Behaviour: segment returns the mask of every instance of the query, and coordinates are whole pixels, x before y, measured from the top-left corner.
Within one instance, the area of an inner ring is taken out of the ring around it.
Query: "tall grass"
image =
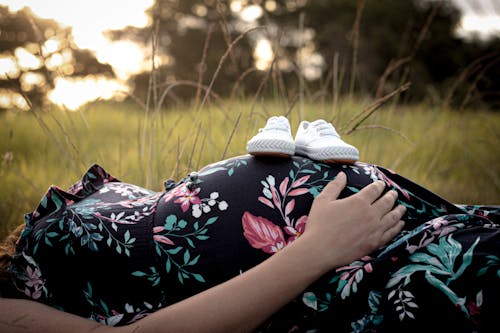
[[[0,154],[4,157],[0,169],[0,213],[3,219],[0,223],[0,235],[4,236],[8,229],[22,222],[24,213],[32,211],[48,187],[53,183],[65,189],[78,179],[92,163],[98,163],[120,180],[161,191],[163,181],[169,178],[180,179],[191,171],[223,158],[244,154],[246,141],[264,124],[267,117],[288,112],[278,100],[255,105],[247,101],[231,100],[231,111],[212,105],[200,110],[188,107],[159,111],[156,115],[154,128],[146,127],[149,136],[146,142],[141,142],[145,119],[143,110],[131,104],[98,103],[78,112],[65,111],[56,109],[46,112],[34,111],[39,119],[35,122],[32,114],[24,112],[5,112],[0,115]],[[360,149],[361,160],[385,166],[419,183],[455,203],[500,204],[500,149],[498,145],[500,129],[500,114],[477,111],[459,112],[433,110],[423,105],[414,107],[382,107],[348,135],[345,129],[343,138]],[[338,128],[346,128],[352,118],[369,105],[368,101],[342,100],[334,125]],[[327,118],[332,107],[327,103],[305,103],[304,108],[305,119]],[[302,119],[297,110],[293,109],[287,114],[294,129]],[[141,147],[143,143],[152,153],[144,154]]]
[[[486,204],[500,204],[500,114],[465,109],[463,104],[460,113],[448,110],[449,102],[454,96],[455,89],[450,89],[442,105],[401,106],[398,102],[399,94],[410,88],[403,74],[400,86],[383,97],[387,78],[408,65],[424,37],[438,9],[433,10],[415,42],[411,54],[391,61],[382,75],[376,88],[375,100],[358,96],[355,91],[360,28],[364,1],[359,0],[353,30],[351,63],[336,52],[325,81],[317,91],[311,91],[298,66],[294,70],[300,83],[298,89],[289,89],[275,60],[252,96],[245,95],[240,88],[244,80],[255,69],[245,70],[235,82],[230,97],[221,99],[212,88],[225,63],[234,60],[233,50],[246,35],[256,32],[266,32],[266,26],[254,27],[234,38],[229,34],[230,28],[222,15],[219,23],[227,46],[211,78],[204,76],[205,61],[215,27],[209,27],[200,57],[198,81],[161,82],[156,68],[158,21],[153,23],[151,36],[152,70],[148,94],[145,102],[129,96],[138,104],[101,102],[90,104],[75,112],[55,108],[50,110],[31,108],[28,113],[11,111],[0,113],[0,207],[0,239],[12,228],[22,222],[24,213],[32,211],[48,187],[53,183],[65,189],[79,179],[91,164],[98,163],[120,180],[160,191],[164,180],[171,178],[178,180],[191,171],[218,160],[245,153],[245,142],[273,115],[286,115],[295,129],[301,120],[325,119],[334,123],[344,139],[358,147],[363,161],[388,167],[455,203]],[[191,87],[195,93],[192,106],[163,107],[177,86]],[[263,99],[265,90],[273,92],[274,100]],[[304,17],[300,16],[299,28],[304,29]],[[269,35],[268,39],[278,46],[279,41]],[[457,78],[457,84],[463,82],[463,75]],[[350,66],[350,75],[345,71]]]

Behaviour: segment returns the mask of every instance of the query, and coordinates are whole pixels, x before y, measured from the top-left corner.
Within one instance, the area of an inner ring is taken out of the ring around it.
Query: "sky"
[[[145,67],[145,54],[141,48],[129,41],[118,41],[112,42],[106,39],[103,32],[111,29],[116,30],[128,26],[143,27],[148,24],[148,18],[144,11],[153,4],[154,0],[91,0],[79,1],[57,0],[0,0],[0,5],[8,5],[12,11],[21,9],[25,6],[30,7],[35,14],[41,17],[54,19],[64,25],[72,27],[75,42],[79,48],[92,50],[99,61],[110,64],[114,69],[118,78],[114,80],[108,80],[97,78],[90,78],[86,81],[73,81],[63,78],[57,80],[55,89],[49,96],[54,102],[64,105],[70,109],[74,109],[87,101],[99,98],[111,98],[116,90],[128,90],[125,81],[130,75],[140,72]],[[461,24],[457,33],[463,36],[474,33],[481,37],[491,34],[500,34],[500,0],[453,0],[464,13]],[[262,53],[263,58],[269,57],[264,47]],[[238,7],[239,0],[234,0],[232,6]]]
[[[463,15],[460,27],[458,33],[462,35],[466,35],[471,33],[475,33],[481,37],[486,37],[491,34],[495,34],[500,35],[500,0],[453,0],[464,15]]]

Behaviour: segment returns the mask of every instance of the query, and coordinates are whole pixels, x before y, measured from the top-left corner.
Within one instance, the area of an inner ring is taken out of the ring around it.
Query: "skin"
[[[381,195],[385,187],[384,182],[375,182],[348,198],[337,199],[346,182],[345,174],[339,173],[336,179],[328,184],[323,191],[313,202],[305,231],[302,236],[268,259],[250,270],[228,281],[187,299],[158,311],[130,325],[118,327],[109,327],[32,301],[0,298],[0,332],[20,333],[43,332],[49,333],[70,332],[74,333],[85,332],[101,333],[112,332],[120,333],[185,332],[250,332],[267,318],[301,293],[310,284],[332,269],[347,264],[375,250],[395,237],[401,230],[404,224],[401,219],[406,209],[402,206],[393,207],[398,195],[393,190]]]

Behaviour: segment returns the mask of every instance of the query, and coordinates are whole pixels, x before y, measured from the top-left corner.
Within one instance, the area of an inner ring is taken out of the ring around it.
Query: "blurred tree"
[[[111,31],[107,34],[113,39],[131,39],[143,44],[150,50],[149,58],[155,58],[155,77],[151,78],[150,73],[139,74],[132,79],[135,86],[134,94],[144,100],[148,93],[153,93],[153,85],[164,89],[166,84],[175,82],[179,85],[169,93],[170,97],[188,99],[194,97],[200,99],[204,90],[196,86],[200,83],[208,86],[217,70],[217,78],[214,82],[213,89],[221,94],[229,94],[234,83],[246,69],[253,67],[252,46],[252,39],[241,39],[226,57],[220,68],[218,68],[221,59],[230,45],[243,31],[235,29],[234,22],[235,18],[229,8],[227,2],[222,2],[211,0],[200,1],[190,0],[157,0],[148,12],[152,19],[152,25],[143,29],[131,27],[118,31]]]
[[[55,21],[36,17],[28,8],[15,12],[10,12],[7,7],[0,6],[0,93],[1,99],[0,108],[8,108],[10,103],[22,108],[29,104],[40,105],[46,102],[47,94],[54,86],[56,77],[82,77],[92,74],[114,76],[112,69],[109,65],[100,63],[90,51],[77,48],[72,41],[70,28],[63,28]]]
[[[271,67],[274,86],[279,86],[280,94],[292,99],[301,90],[345,93],[368,94],[379,97],[408,81],[412,83],[411,90],[405,94],[405,101],[418,101],[436,95],[436,102],[444,100],[445,104],[463,107],[471,103],[485,102],[498,108],[500,80],[498,74],[499,40],[481,41],[460,39],[455,33],[461,14],[449,0],[421,0],[405,1],[383,0],[372,1],[368,0],[230,0],[226,1],[208,0],[157,0],[149,12],[154,24],[144,29],[128,28],[122,31],[109,32],[113,38],[132,38],[148,46],[156,56],[154,75],[145,73],[133,78],[136,88],[135,94],[141,97],[158,93],[152,86],[159,87],[168,82],[184,83],[170,92],[171,97],[199,98],[200,92],[195,83],[210,84],[213,77],[217,74],[213,87],[218,94],[228,95],[236,85],[253,96]],[[226,53],[228,48],[242,33],[258,26],[266,28],[252,30]],[[267,89],[267,93],[275,93],[277,89]]]

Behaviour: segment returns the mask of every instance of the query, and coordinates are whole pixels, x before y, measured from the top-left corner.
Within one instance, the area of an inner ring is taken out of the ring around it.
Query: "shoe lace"
[[[320,123],[315,124],[315,129],[316,127],[317,133],[321,136],[332,136],[340,138],[339,134],[337,132],[331,123],[324,122],[320,122]]]

